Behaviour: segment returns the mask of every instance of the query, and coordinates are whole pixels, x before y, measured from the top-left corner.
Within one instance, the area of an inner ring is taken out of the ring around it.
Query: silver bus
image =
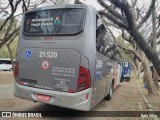
[[[79,4],[80,5],[66,5],[58,6],[58,5],[39,8],[32,10],[28,11],[23,15],[22,24],[19,35],[18,49],[17,56],[14,73],[15,81],[14,86],[14,95],[17,97],[37,102],[40,102],[57,106],[84,111],[88,111],[95,107],[99,102],[105,98],[107,99],[111,99],[113,91],[119,84],[121,71],[115,61],[116,53],[116,48],[113,43],[107,37],[104,25],[100,21],[95,8],[91,6]],[[107,50],[112,47],[114,49]]]

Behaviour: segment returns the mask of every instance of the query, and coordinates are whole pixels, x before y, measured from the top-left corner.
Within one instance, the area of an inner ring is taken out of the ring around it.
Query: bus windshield
[[[12,60],[0,60],[0,64],[12,64],[11,61]]]
[[[80,33],[83,29],[84,20],[85,16],[85,9],[81,8],[66,8],[62,9],[51,9],[42,11],[30,12],[25,14],[24,29],[23,28],[24,33],[31,35],[45,35],[52,34],[56,35],[61,34],[59,35],[65,34],[63,35],[67,34],[67,35]]]

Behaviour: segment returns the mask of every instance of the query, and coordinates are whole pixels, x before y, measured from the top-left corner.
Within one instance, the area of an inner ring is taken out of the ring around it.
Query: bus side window
[[[98,37],[100,33],[100,30],[98,28],[98,22],[99,16],[97,14],[96,19],[96,51],[100,52],[100,50],[101,46],[99,40],[98,42]]]
[[[96,30],[98,27],[98,21],[99,17],[100,16],[96,15]]]
[[[104,26],[101,21],[98,15],[97,14],[96,20],[97,24],[96,22],[96,50],[102,54],[104,54],[105,46],[104,39],[106,31]]]

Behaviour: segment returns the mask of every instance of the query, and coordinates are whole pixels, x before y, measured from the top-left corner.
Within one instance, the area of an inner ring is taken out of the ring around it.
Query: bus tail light
[[[80,66],[79,70],[78,83],[77,87],[77,91],[81,91],[90,87],[91,81],[90,73],[88,69],[81,66]]]
[[[16,61],[15,63],[14,72],[14,76],[15,80],[17,80],[19,68],[19,62]]]

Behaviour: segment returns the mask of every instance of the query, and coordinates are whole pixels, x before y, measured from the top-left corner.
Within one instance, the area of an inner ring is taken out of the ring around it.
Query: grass
[[[160,90],[158,90],[158,95],[156,96],[148,96],[148,92],[146,88],[144,88],[143,79],[137,79],[135,78],[141,89],[143,94],[149,102],[153,107],[154,110],[156,111],[160,111]],[[160,84],[160,83],[159,82],[159,84]]]

